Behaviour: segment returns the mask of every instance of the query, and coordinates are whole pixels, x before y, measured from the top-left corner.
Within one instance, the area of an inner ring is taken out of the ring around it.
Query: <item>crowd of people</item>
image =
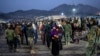
[[[40,35],[42,42],[42,44],[47,46],[49,49],[51,46],[52,50],[51,48],[51,53],[55,56],[59,55],[59,51],[63,49],[62,39],[64,39],[65,46],[66,45],[70,45],[72,43],[76,44],[81,43],[78,41],[83,40],[88,41],[88,43],[89,43],[87,48],[86,50],[86,54],[87,56],[96,55],[97,51],[97,46],[99,42],[100,44],[100,25],[98,24],[99,22],[94,18],[88,19],[90,18],[80,19],[76,18],[72,19],[68,19],[64,18],[65,19],[57,20],[45,20],[38,23],[36,22],[21,22],[23,21],[15,23],[14,22],[10,22],[6,24],[6,28],[5,32],[8,46],[10,51],[16,51],[16,48],[20,47],[22,47],[20,46],[25,44],[30,46],[30,49],[33,49],[34,45],[38,44],[37,43],[37,39],[38,41],[39,35]],[[52,42],[52,46],[51,44]]]

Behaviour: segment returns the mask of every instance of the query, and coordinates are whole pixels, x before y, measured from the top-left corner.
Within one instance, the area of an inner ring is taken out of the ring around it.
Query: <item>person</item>
[[[86,40],[87,40],[87,35],[89,31],[89,29],[85,23],[81,26],[84,26],[82,28],[81,35],[81,39]]]
[[[92,26],[89,19],[86,21],[88,21],[87,26],[89,28],[89,30]]]
[[[26,31],[27,31],[27,24],[23,22],[22,26],[22,30],[23,36],[25,36],[26,43],[28,46],[28,39]]]
[[[97,56],[97,28],[95,20],[91,19],[90,21],[91,27],[87,37],[88,37],[88,41],[89,43],[87,48],[86,49],[86,56]]]
[[[5,30],[7,42],[8,46],[10,51],[14,51],[12,50],[16,51],[17,46],[15,40],[15,33],[11,26],[11,24],[6,25],[8,26],[6,30]]]
[[[61,22],[62,28],[62,34],[65,39],[65,35],[64,27],[66,23],[64,19],[62,19],[62,24]],[[66,41],[67,40],[65,40],[65,41]]]
[[[45,31],[46,39],[47,47],[50,48],[51,37],[50,32],[51,29],[50,22],[47,22],[46,26],[45,27]]]
[[[34,32],[34,44],[38,43],[37,42],[38,37],[37,28],[37,23],[33,23],[32,25]]]
[[[63,35],[63,31],[62,27],[59,27],[59,50],[62,50],[63,49],[62,42]]]
[[[59,32],[59,28],[58,30],[57,26],[53,26],[53,29],[51,30],[52,42],[52,48],[51,52],[54,56],[58,56],[59,54],[59,34],[58,36]]]
[[[73,20],[75,21],[72,23],[72,42],[74,43],[76,41],[74,37],[75,35],[74,36],[76,30],[77,31],[79,28],[78,21],[77,20]]]
[[[70,25],[66,19],[66,22],[64,26],[65,36],[65,41],[66,45],[69,45],[71,41],[71,36],[72,32],[71,23]]]
[[[16,24],[15,29],[14,29],[16,37],[17,43],[19,46],[20,48],[21,46],[21,38],[22,40],[21,34],[22,36],[21,25],[20,24]]]
[[[97,42],[99,46],[100,43],[100,26],[98,26],[97,31]]]
[[[76,44],[80,43],[79,42],[79,38],[80,40],[79,35],[81,33],[79,33],[78,29],[74,31],[74,39]]]
[[[45,27],[44,22],[41,22],[39,27],[41,38],[43,45],[45,45],[45,31],[44,33]]]
[[[28,28],[26,32],[27,34],[28,39],[28,43],[30,47],[31,50],[33,48],[34,36],[34,31],[30,22],[28,25]]]

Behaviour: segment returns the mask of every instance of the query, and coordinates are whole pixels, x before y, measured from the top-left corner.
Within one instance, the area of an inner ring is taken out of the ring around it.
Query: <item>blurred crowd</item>
[[[16,51],[16,48],[21,47],[21,45],[29,45],[30,47],[30,49],[34,49],[34,45],[36,45],[38,41],[37,41],[39,37],[41,38],[42,42],[42,44],[47,46],[49,49],[51,46],[51,53],[55,56],[59,55],[59,51],[63,49],[63,42],[66,45],[70,45],[71,43],[78,44],[80,43],[80,40],[88,41],[88,43],[89,43],[87,48],[86,51],[86,55],[89,56],[93,55],[95,56],[97,52],[97,47],[100,43],[100,20],[93,18],[83,18],[85,19],[73,18],[68,19],[66,18],[62,18],[64,19],[54,20],[49,20],[37,21],[39,22],[35,21],[34,22],[30,21],[23,21],[13,22],[9,22],[5,24],[5,33],[8,46],[10,51]],[[0,26],[0,31],[1,29],[1,24]],[[64,42],[62,41],[63,39],[64,41]]]

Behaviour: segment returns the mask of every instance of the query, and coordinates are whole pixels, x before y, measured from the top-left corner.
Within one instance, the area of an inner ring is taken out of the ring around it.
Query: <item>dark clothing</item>
[[[14,48],[14,51],[17,47],[16,39],[8,41],[8,46],[10,50],[13,50]]]
[[[48,49],[50,46],[51,39],[51,35],[50,34],[46,34],[46,40]]]
[[[59,39],[59,50],[62,50],[63,48],[61,39]]]
[[[88,26],[87,27],[90,29],[92,25],[90,23],[86,25]]]
[[[28,39],[26,31],[27,31],[27,26],[25,25],[24,24],[22,30],[23,32],[23,36],[25,36],[26,43],[28,46]]]
[[[51,29],[51,28],[49,24],[47,24],[45,28],[45,32],[47,45],[48,49],[50,47],[51,37],[50,33]]]
[[[35,45],[37,43],[38,35],[37,29],[35,33],[34,32],[35,40],[34,38],[34,43]]]
[[[74,26],[74,22],[72,25],[72,37],[71,35],[72,39],[72,42],[75,42],[74,36],[74,32],[77,30],[79,30],[79,28]]]
[[[14,41],[12,40],[13,41],[8,41],[8,45],[10,50],[14,49],[13,48]]]
[[[62,50],[63,49],[62,44],[62,40],[63,34],[63,30],[64,29],[60,28],[59,33],[59,50]]]
[[[59,55],[59,40],[57,39],[53,39],[52,42],[52,53],[54,56]]]
[[[34,37],[34,30],[32,28],[28,28],[30,29],[27,29],[27,36],[30,37]]]
[[[54,28],[51,32],[52,40],[52,51],[51,52],[54,56],[59,55],[59,35],[59,31],[58,31],[55,29]],[[55,35],[58,36],[58,37],[55,37]]]

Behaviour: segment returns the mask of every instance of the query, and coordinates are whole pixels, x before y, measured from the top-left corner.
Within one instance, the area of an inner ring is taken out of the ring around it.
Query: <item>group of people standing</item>
[[[26,23],[25,22],[23,23],[16,23],[14,24],[8,23],[5,31],[6,35],[7,43],[9,47],[10,50],[14,50],[15,51],[17,47],[17,46],[21,46],[21,44],[24,44],[24,38],[25,40],[27,45],[29,45],[32,50],[32,47],[37,43],[38,35],[40,35],[43,45],[46,45],[49,49],[51,46],[52,50],[51,48],[51,52],[54,56],[58,56],[59,55],[59,51],[63,49],[62,40],[63,39],[64,39],[65,45],[70,45],[70,43],[74,43],[78,44],[80,39],[83,38],[85,38],[87,41],[88,39],[89,45],[87,49],[87,53],[86,55],[88,56],[95,53],[95,52],[91,51],[95,49],[93,47],[95,43],[100,43],[100,25],[97,25],[97,22],[93,19],[89,20],[83,19],[79,20],[77,19],[73,20],[67,19],[62,19],[59,23],[55,19],[55,21],[50,20],[52,21],[43,21],[39,23],[40,24],[30,22]],[[52,42],[52,46],[51,44]],[[96,51],[96,47],[95,50]]]
[[[7,41],[8,46],[11,52],[12,51],[16,51],[17,46],[18,47],[22,47],[20,46],[26,43],[25,42],[27,43],[25,44],[30,46],[30,49],[32,49],[34,43],[35,45],[37,41],[35,40],[38,38],[37,34],[36,30],[37,31],[34,27],[33,29],[33,25],[35,27],[32,23],[26,23],[28,24],[24,23],[15,23],[11,24],[13,23],[8,23],[7,25],[6,23],[6,28],[5,33]],[[34,40],[34,41],[33,42],[33,40]]]

